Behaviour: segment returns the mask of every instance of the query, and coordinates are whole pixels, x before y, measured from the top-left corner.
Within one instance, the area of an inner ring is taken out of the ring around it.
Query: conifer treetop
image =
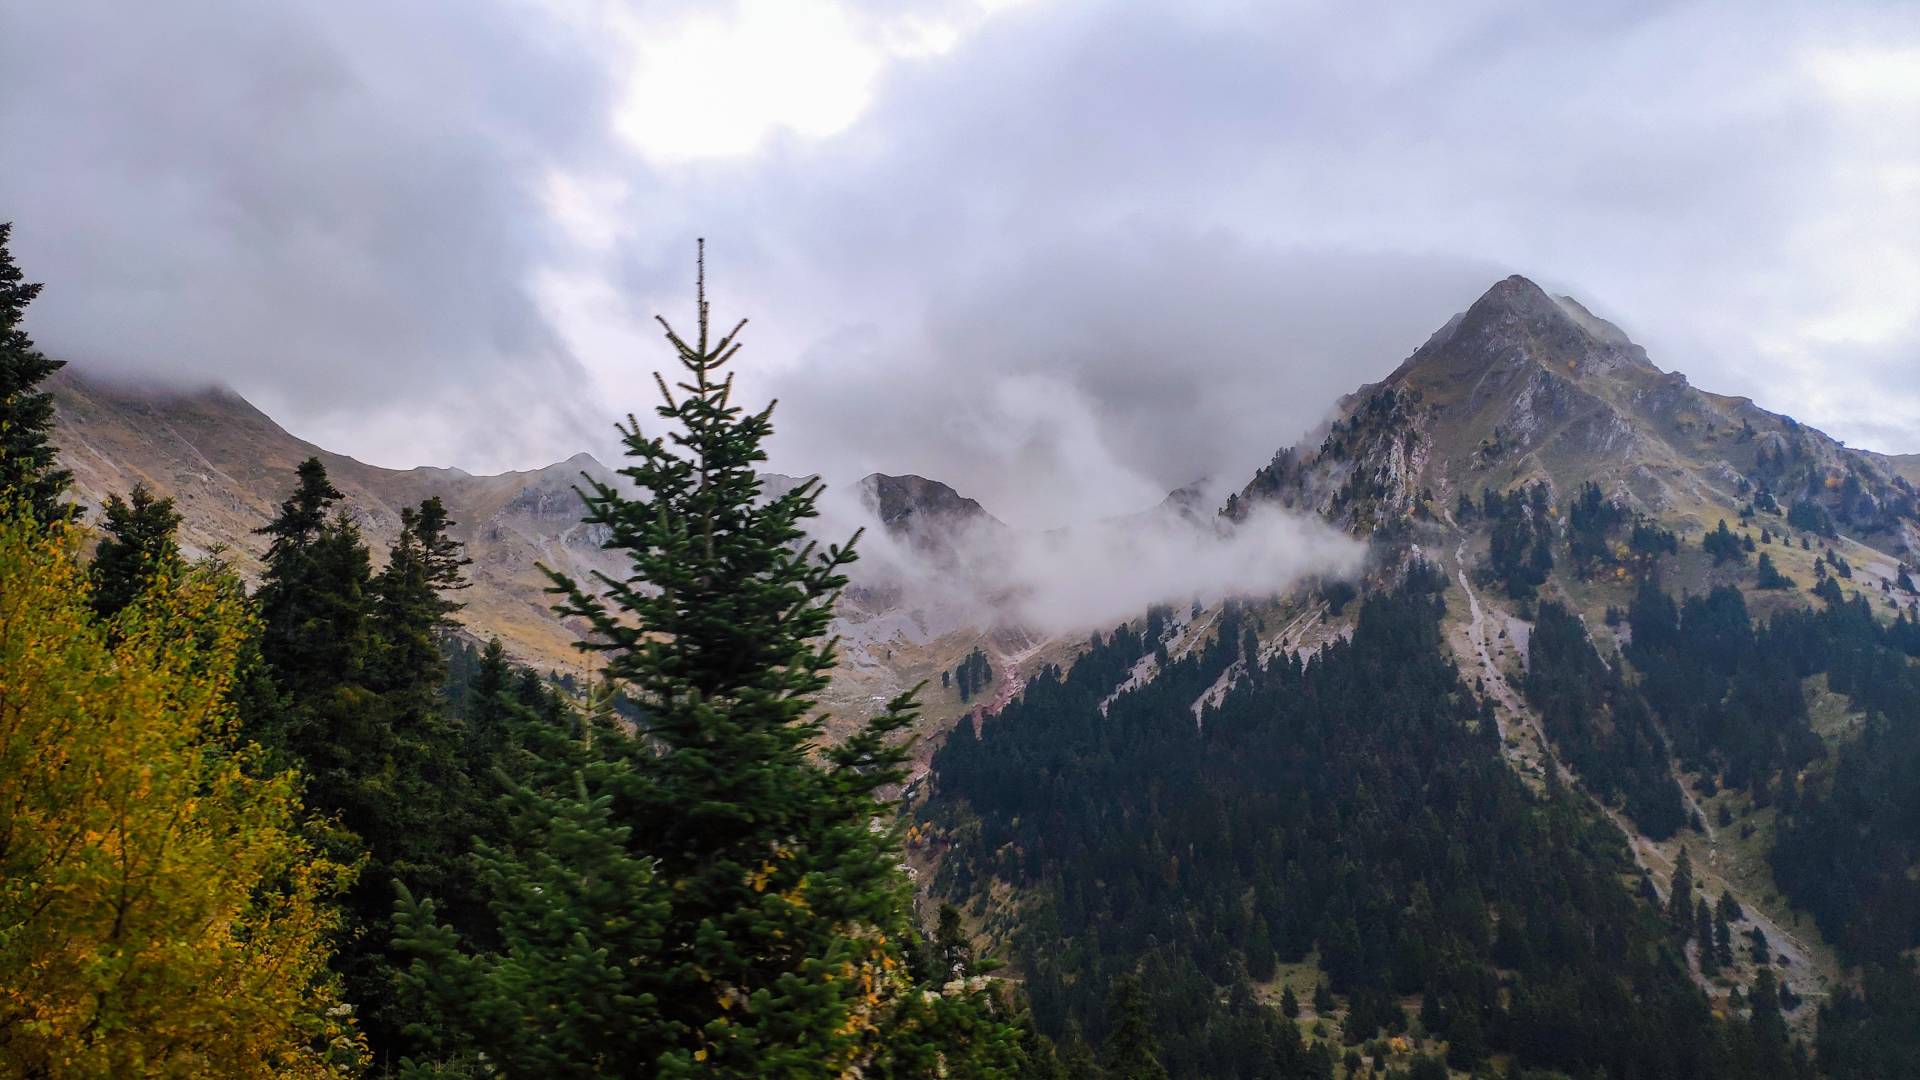
[[[691,337],[658,318],[681,371],[675,380],[656,372],[662,433],[649,433],[632,414],[618,426],[628,461],[618,472],[637,494],[583,474],[586,521],[609,529],[605,548],[627,553],[630,571],[622,577],[596,572],[594,591],[549,570],[562,614],[585,619],[593,633],[583,648],[603,654],[606,674],[648,705],[656,720],[671,729],[675,704],[693,700],[758,698],[781,703],[779,724],[799,721],[804,702],[825,687],[834,661],[834,642],[826,638],[832,602],[847,582],[843,570],[854,561],[858,532],[844,544],[821,545],[807,538],[801,523],[817,516],[816,502],[823,485],[815,477],[774,499],[764,501],[758,467],[765,460],[774,402],[752,413],[735,403],[729,362],[740,352],[744,318],[716,338],[707,294],[702,240],[697,261],[695,328]]]

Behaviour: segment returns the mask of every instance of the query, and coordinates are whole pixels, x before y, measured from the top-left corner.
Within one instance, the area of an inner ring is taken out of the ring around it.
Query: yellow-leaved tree
[[[107,624],[91,620],[77,527],[37,522],[0,505],[0,1075],[49,1077],[214,1076],[336,1077],[358,1069],[361,1041],[326,969],[336,920],[328,901],[352,870],[326,859],[304,837],[296,777],[260,769],[256,752],[237,743],[229,693],[249,626],[244,601],[233,581],[211,570],[173,572]]]

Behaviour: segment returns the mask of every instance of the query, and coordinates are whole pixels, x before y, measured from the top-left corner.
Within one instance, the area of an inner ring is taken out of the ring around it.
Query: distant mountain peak
[[[1631,368],[1644,375],[1662,375],[1619,327],[1599,317],[1571,296],[1554,297],[1525,276],[1513,275],[1495,283],[1468,308],[1449,321],[1405,361],[1387,380],[1388,384],[1449,395],[1447,388],[1466,385],[1482,391],[1489,375],[1504,383],[1544,369],[1555,377],[1576,380]]]
[[[857,482],[862,495],[883,525],[896,529],[907,528],[914,520],[949,519],[957,521],[994,520],[976,500],[961,495],[946,484],[913,474],[891,475],[875,472]]]
[[[1550,296],[1534,282],[1522,275],[1514,274],[1492,285],[1467,311],[1470,318],[1477,312],[1504,312],[1545,314],[1558,311],[1558,306]]]
[[[1775,504],[1815,501],[1862,534],[1883,534],[1895,555],[1920,548],[1920,503],[1899,462],[1848,450],[1825,435],[1755,406],[1749,399],[1698,391],[1679,373],[1662,370],[1621,329],[1570,297],[1551,295],[1523,275],[1500,280],[1448,322],[1382,382],[1364,386],[1342,400],[1339,415],[1308,442],[1280,451],[1240,493],[1239,506],[1260,498],[1314,510],[1358,531],[1412,518],[1438,519],[1454,497],[1542,482],[1563,495],[1590,481],[1642,510],[1700,527],[1750,508],[1762,492]]]
[[[1507,322],[1529,323],[1536,331],[1563,332],[1569,327],[1603,345],[1632,345],[1631,341],[1619,327],[1595,315],[1579,301],[1568,295],[1553,296],[1527,277],[1515,274],[1495,283],[1462,314],[1458,322],[1485,325]]]
[[[1515,274],[1493,285],[1467,309],[1447,343],[1467,345],[1491,356],[1515,345],[1534,346],[1534,351],[1566,354],[1580,351],[1596,343],[1571,309],[1526,278]]]

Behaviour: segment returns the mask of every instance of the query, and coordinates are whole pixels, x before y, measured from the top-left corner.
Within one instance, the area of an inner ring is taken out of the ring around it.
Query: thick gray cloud
[[[746,151],[681,157],[633,141],[634,118],[702,117],[714,93],[666,83],[636,97],[630,80],[688,25],[751,26],[784,6],[406,4],[403,24],[371,7],[201,8],[183,22],[173,13],[10,9],[0,61],[0,145],[29,147],[37,168],[0,171],[0,208],[19,220],[20,256],[51,285],[33,328],[68,353],[147,371],[219,375],[277,405],[294,427],[382,461],[536,462],[585,441],[576,417],[646,405],[646,373],[662,356],[647,319],[686,310],[691,238],[710,237],[717,309],[753,315],[742,380],[783,398],[777,465],[794,472],[916,471],[946,479],[1010,519],[1041,525],[1127,509],[1207,473],[1235,480],[1323,415],[1338,393],[1380,376],[1493,279],[1521,271],[1619,321],[1664,365],[1879,449],[1920,449],[1920,78],[1920,21],[1906,5],[1545,5],[1479,0],[1439,5],[1036,0],[960,26],[944,48],[887,54],[850,121],[829,135],[773,129]],[[892,5],[834,4],[818,22],[879,38],[972,8],[947,0],[902,14]],[[770,61],[747,48],[711,53],[709,65],[749,90]],[[805,71],[774,92],[804,97]]]
[[[940,300],[917,326],[896,336],[855,333],[811,347],[775,386],[790,417],[830,476],[886,467],[940,476],[965,491],[991,492],[995,511],[1034,524],[1081,521],[1157,502],[1170,488],[1201,480],[1239,485],[1274,452],[1325,416],[1336,398],[1386,370],[1501,270],[1467,259],[1289,250],[1167,225],[1142,223],[1096,235],[1050,238],[935,288]],[[814,432],[862,432],[865,438],[818,440]]]
[[[418,434],[423,459],[452,455],[496,464],[493,441],[510,418],[536,440],[553,441],[582,408],[586,379],[526,290],[524,278],[553,242],[536,186],[548,161],[590,150],[603,139],[601,84],[571,63],[578,49],[533,12],[460,3],[387,5],[125,4],[83,1],[9,6],[0,19],[0,137],[9,165],[0,172],[0,213],[16,221],[16,257],[46,288],[29,322],[43,345],[89,369],[229,383],[309,436],[392,459]]]

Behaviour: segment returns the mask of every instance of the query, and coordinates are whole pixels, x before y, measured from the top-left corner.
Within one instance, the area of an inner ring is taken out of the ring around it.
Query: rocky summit
[[[1621,330],[1568,297],[1553,298],[1524,277],[1514,276],[1497,283],[1464,312],[1452,318],[1383,381],[1360,388],[1342,402],[1335,418],[1310,441],[1282,450],[1238,495],[1240,504],[1266,499],[1312,509],[1362,531],[1399,517],[1445,518],[1457,497],[1542,482],[1565,494],[1590,481],[1617,493],[1637,510],[1702,529],[1753,500],[1813,503],[1896,556],[1920,549],[1919,508],[1907,463],[1843,446],[1822,433],[1751,402],[1694,388],[1681,373],[1661,370]]]

